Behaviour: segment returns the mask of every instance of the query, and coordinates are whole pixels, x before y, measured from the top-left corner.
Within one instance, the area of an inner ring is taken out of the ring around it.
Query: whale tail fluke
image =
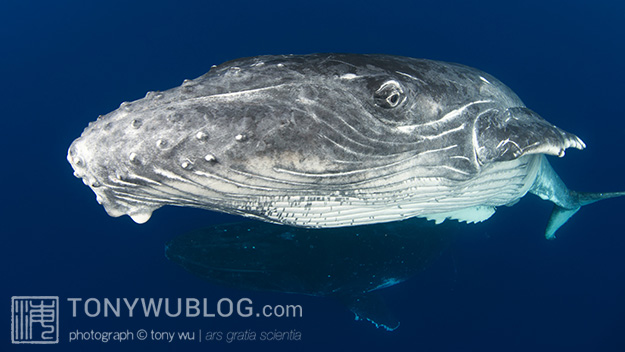
[[[625,196],[625,192],[606,192],[600,193],[578,192],[569,190],[569,193],[572,198],[577,200],[578,206],[571,208],[565,208],[554,203],[554,207],[546,229],[545,236],[548,239],[555,239],[555,232],[560,227],[581,208],[581,206],[587,205],[601,200],[618,197]]]
[[[601,200],[618,197],[625,196],[625,192],[609,192],[595,193],[571,191],[566,186],[560,178],[552,168],[544,156],[536,178],[529,192],[537,195],[543,199],[548,200],[554,203],[554,207],[545,232],[546,239],[555,239],[555,232],[575,214],[581,207]]]
[[[572,209],[567,209],[554,204],[553,210],[545,231],[545,237],[550,240],[555,239],[555,233],[563,224],[567,222],[569,218],[573,216],[581,207],[577,207]]]
[[[625,192],[608,192],[596,193],[582,192],[570,191],[571,194],[579,199],[580,206],[588,205],[601,200],[613,198],[618,197],[625,196]]]

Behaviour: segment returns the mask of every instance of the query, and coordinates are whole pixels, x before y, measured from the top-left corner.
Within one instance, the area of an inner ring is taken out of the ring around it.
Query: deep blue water
[[[444,1],[423,3],[403,1],[221,1],[3,1],[0,7],[0,99],[2,166],[2,298],[1,350],[30,350],[32,346],[10,344],[11,296],[51,295],[60,297],[60,344],[36,347],[41,350],[250,350],[286,350],[385,349],[399,348],[420,351],[625,351],[625,238],[623,228],[624,199],[610,200],[584,208],[561,229],[557,241],[546,241],[542,234],[552,206],[530,195],[513,207],[500,209],[488,222],[473,226],[427,270],[413,279],[382,292],[403,324],[392,334],[357,320],[337,302],[311,297],[227,289],[202,282],[165,259],[163,244],[177,234],[207,225],[236,221],[235,217],[195,209],[161,208],[145,225],[136,225],[128,217],[110,218],[96,202],[93,193],[76,178],[65,159],[68,146],[91,120],[118,107],[120,102],[141,98],[149,90],[165,90],[204,73],[214,64],[240,57],[267,54],[330,52],[383,53],[458,62],[490,72],[512,88],[528,106],[553,123],[581,137],[589,147],[583,151],[572,151],[551,163],[571,189],[594,191],[625,190],[623,87],[625,80],[625,3],[614,1],[573,1],[560,5],[531,0],[515,3],[496,1]],[[291,319],[71,317],[69,298],[199,297],[211,300],[248,297],[260,304],[300,304],[305,316]],[[124,342],[67,342],[70,331],[134,331],[141,329],[161,331],[300,330],[301,342]]]

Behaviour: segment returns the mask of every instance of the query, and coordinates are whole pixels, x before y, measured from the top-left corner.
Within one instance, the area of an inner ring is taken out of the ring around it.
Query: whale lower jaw
[[[111,216],[129,215],[136,223],[146,223],[154,210],[164,205],[187,206],[219,211],[293,226],[317,228],[341,227],[402,220],[413,217],[424,217],[439,223],[449,218],[470,223],[484,221],[494,213],[496,207],[513,203],[525,195],[535,179],[541,160],[540,155],[528,155],[511,161],[494,163],[482,169],[479,176],[466,181],[446,183],[437,178],[409,177],[402,187],[380,180],[357,191],[358,196],[332,196],[321,194],[282,194],[277,196],[259,195],[253,196],[219,192],[219,188],[211,189],[199,186],[200,182],[170,182],[154,183],[148,188],[142,186],[143,193],[138,192],[139,188],[133,188],[130,192],[123,188],[93,188],[99,201]]]
[[[470,223],[481,222],[491,217],[498,206],[514,204],[527,193],[533,183],[541,164],[542,155],[528,155],[512,161],[495,163],[482,170],[480,176],[468,181],[457,183],[452,188],[433,182],[429,184],[420,180],[421,186],[414,189],[410,195],[391,203],[365,204],[360,200],[336,202],[325,200],[314,206],[309,207],[305,213],[297,206],[290,207],[284,203],[284,210],[279,217],[265,219],[274,222],[284,223],[295,226],[325,228],[361,225],[402,220],[414,217],[420,217],[435,221],[438,225],[447,219]]]

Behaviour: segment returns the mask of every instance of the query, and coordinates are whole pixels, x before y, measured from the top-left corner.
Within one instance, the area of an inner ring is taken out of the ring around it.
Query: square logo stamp
[[[56,344],[59,340],[59,328],[58,324],[59,312],[59,296],[12,296],[12,305],[11,338],[12,344]]]

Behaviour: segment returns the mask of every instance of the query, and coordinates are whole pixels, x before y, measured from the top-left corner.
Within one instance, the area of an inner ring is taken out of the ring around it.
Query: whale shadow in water
[[[314,229],[298,228],[255,221],[218,225],[194,231],[178,236],[166,244],[165,253],[168,258],[191,273],[214,284],[243,289],[301,294],[337,299],[356,315],[356,319],[368,320],[375,325],[392,331],[399,326],[399,322],[387,308],[378,291],[406,280],[422,270],[452,242],[457,224],[450,223],[440,226],[419,218],[404,221],[346,228]]]

